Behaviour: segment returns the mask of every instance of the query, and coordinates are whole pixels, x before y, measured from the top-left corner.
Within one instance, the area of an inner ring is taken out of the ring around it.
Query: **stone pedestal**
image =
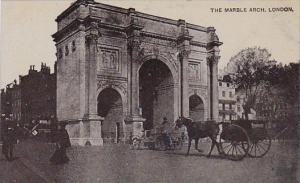
[[[140,116],[130,116],[126,118],[125,121],[126,124],[131,126],[131,129],[128,129],[131,131],[129,131],[132,135],[133,136],[138,136],[142,133],[143,129],[143,121],[144,123],[146,119],[145,119]]]
[[[99,145],[103,145],[103,140],[101,136],[101,125],[104,119],[98,116],[93,116],[95,117],[89,117],[89,118],[71,121],[68,121],[66,128],[69,134],[71,143],[73,145],[79,145],[83,146],[88,145],[93,145],[97,146]]]

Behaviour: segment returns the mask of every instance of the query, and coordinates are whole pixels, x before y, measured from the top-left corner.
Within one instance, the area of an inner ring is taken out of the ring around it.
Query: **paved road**
[[[25,183],[29,182],[48,183],[67,183],[71,182],[86,183],[95,182],[116,183],[131,182],[136,183],[155,182],[194,183],[192,182],[215,183],[231,183],[235,182],[252,183],[296,183],[296,177],[300,178],[299,172],[300,168],[297,158],[297,151],[295,143],[273,143],[270,151],[265,157],[257,159],[247,158],[242,161],[236,162],[220,158],[215,151],[214,156],[209,159],[196,151],[192,151],[189,157],[184,156],[185,150],[174,152],[164,151],[136,150],[130,150],[126,145],[109,145],[102,147],[72,147],[68,154],[71,160],[68,164],[62,165],[51,165],[48,160],[54,150],[54,146],[38,142],[27,141],[17,145],[16,150],[16,154],[19,158],[12,162],[7,162],[1,158],[0,165],[0,182],[7,183],[14,182]],[[205,143],[201,143],[201,148],[206,151],[210,147]]]

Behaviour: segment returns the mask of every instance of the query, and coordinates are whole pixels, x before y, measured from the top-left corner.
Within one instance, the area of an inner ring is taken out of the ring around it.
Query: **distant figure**
[[[10,161],[12,161],[14,157],[13,156],[13,152],[14,144],[18,143],[17,142],[15,127],[15,125],[13,121],[8,117],[5,117],[3,123],[3,135],[2,133],[3,141],[2,152],[7,160]]]
[[[162,136],[164,140],[164,143],[167,148],[170,148],[171,144],[171,139],[170,135],[171,131],[170,124],[166,117],[163,118],[162,127]]]
[[[56,150],[50,159],[50,162],[54,164],[63,164],[68,162],[69,160],[66,153],[66,149],[71,146],[71,145],[70,141],[69,136],[66,129],[65,128],[66,124],[64,123],[60,123],[59,125],[58,123],[58,128],[56,136],[55,134]]]

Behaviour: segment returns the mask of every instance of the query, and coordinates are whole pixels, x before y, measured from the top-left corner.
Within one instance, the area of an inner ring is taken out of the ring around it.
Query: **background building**
[[[227,75],[219,77],[219,84],[218,82],[219,88],[219,121],[224,121],[235,120],[237,119],[236,110],[237,109],[236,104],[236,97],[235,88],[229,76]]]
[[[28,73],[28,75],[24,76],[20,76],[21,100],[21,121],[26,124],[30,123],[33,120],[48,120],[52,116],[56,117],[56,72],[50,74],[50,67],[46,66],[46,64],[42,63],[40,71],[35,70],[34,66],[30,66]]]

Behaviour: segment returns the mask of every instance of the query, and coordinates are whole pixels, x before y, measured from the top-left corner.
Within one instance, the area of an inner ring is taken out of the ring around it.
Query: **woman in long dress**
[[[69,160],[66,153],[66,149],[71,146],[71,145],[70,141],[69,136],[65,127],[66,124],[59,124],[58,127],[57,134],[55,135],[56,139],[56,150],[50,159],[50,163],[51,162],[55,164],[63,164],[68,162]]]

